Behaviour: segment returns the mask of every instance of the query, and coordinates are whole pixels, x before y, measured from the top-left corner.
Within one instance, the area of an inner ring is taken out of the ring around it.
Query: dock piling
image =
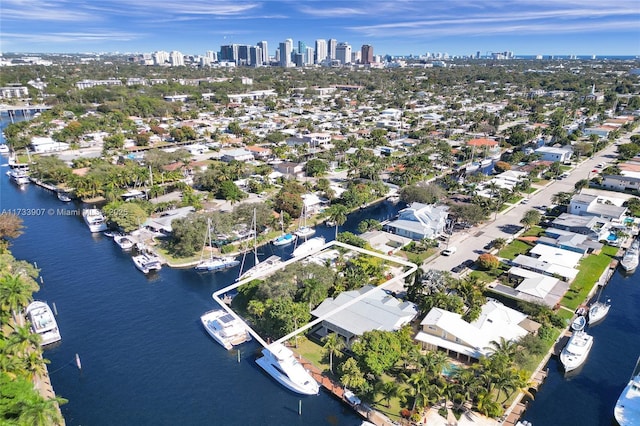
[[[301,415],[302,413],[302,400],[299,400],[298,409],[298,414]]]
[[[56,303],[55,305],[55,302],[52,303],[53,309],[53,311],[56,316],[58,315]]]

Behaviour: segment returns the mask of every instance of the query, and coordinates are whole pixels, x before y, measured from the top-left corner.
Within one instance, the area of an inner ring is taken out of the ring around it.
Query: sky
[[[269,55],[274,55],[279,42],[291,37],[296,47],[300,40],[313,48],[315,39],[331,39],[349,43],[355,51],[365,44],[373,45],[375,55],[423,55],[428,52],[455,55],[510,51],[517,55],[640,55],[640,0],[377,0],[359,1],[301,0],[52,0],[0,0],[0,52],[56,53],[77,53],[92,52],[149,53],[160,50],[204,55],[207,50],[219,51],[222,44],[254,44],[262,40],[268,41]]]

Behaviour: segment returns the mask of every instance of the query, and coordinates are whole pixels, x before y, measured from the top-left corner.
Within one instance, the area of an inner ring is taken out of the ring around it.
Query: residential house
[[[430,205],[414,202],[407,208],[400,211],[397,219],[390,222],[384,226],[384,230],[388,232],[416,240],[427,239],[434,239],[443,232],[447,222],[449,206],[442,206]]]
[[[498,284],[492,286],[491,291],[511,298],[537,304],[553,307],[563,298],[570,286],[568,282],[555,277],[519,267],[515,266],[510,268],[507,274],[510,285]]]
[[[304,176],[304,166],[300,163],[290,162],[286,161],[272,165],[275,171],[279,172],[283,175],[288,177],[301,178]]]
[[[605,239],[608,234],[611,225],[609,220],[595,216],[580,216],[568,213],[563,213],[551,222],[551,227],[580,234],[586,235],[592,239],[598,241]]]
[[[536,324],[528,320],[527,316],[496,301],[489,301],[483,305],[479,318],[470,323],[462,319],[462,315],[439,308],[432,308],[421,322],[421,331],[417,333],[415,338],[425,350],[443,350],[450,356],[457,358],[464,355],[467,361],[476,361],[493,353],[492,341],[499,342],[502,338],[508,341],[516,341],[536,329]]]
[[[602,187],[612,190],[617,191],[621,191],[640,192],[640,177],[625,176],[617,175],[602,175]]]
[[[143,227],[147,228],[155,232],[159,232],[165,234],[171,234],[172,230],[171,224],[173,220],[178,219],[186,218],[189,214],[196,210],[191,206],[189,206],[163,212],[159,217],[153,217],[144,222]]]
[[[550,227],[545,230],[544,235],[538,238],[537,243],[539,244],[543,244],[583,254],[583,255],[598,252],[602,249],[603,244],[590,238],[589,236],[559,229]]]
[[[251,152],[256,160],[266,160],[272,156],[272,152],[270,148],[263,147],[255,145],[250,145],[245,147],[245,150]]]
[[[415,303],[400,300],[371,285],[367,285],[357,290],[342,292],[335,298],[327,298],[315,309],[310,313],[318,319],[335,310],[337,311],[323,320],[314,330],[317,335],[324,336],[331,333],[335,333],[344,338],[348,348],[360,336],[365,332],[374,330],[391,331],[396,331],[412,321],[419,314]],[[354,303],[353,299],[366,294],[362,299]]]
[[[223,151],[222,155],[221,160],[225,162],[238,161],[243,162],[255,159],[254,158],[254,154],[250,151],[243,148],[238,149]]]
[[[568,148],[561,148],[553,147],[543,146],[536,149],[534,153],[541,155],[541,160],[546,161],[559,162],[563,163],[565,162],[569,162],[571,158],[573,153],[572,149]]]
[[[359,237],[366,241],[373,249],[387,254],[391,254],[396,251],[409,244],[412,240],[408,238],[378,230],[369,231],[359,235]]]
[[[71,146],[67,143],[54,141],[51,137],[32,137],[30,145],[35,153],[41,153],[61,151],[68,150]]]
[[[617,222],[621,222],[622,221],[627,210],[627,208],[622,206],[618,206],[612,203],[610,199],[606,199],[597,195],[587,194],[577,194],[572,197],[568,210],[569,214],[574,214],[580,216],[595,216],[605,218]]]

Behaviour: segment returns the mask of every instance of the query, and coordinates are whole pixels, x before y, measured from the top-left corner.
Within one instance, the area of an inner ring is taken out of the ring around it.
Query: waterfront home
[[[367,242],[373,249],[386,254],[391,254],[412,242],[412,239],[393,234],[384,231],[376,230],[371,231],[359,235],[359,237]]]
[[[397,219],[390,222],[384,226],[384,230],[388,232],[416,240],[427,239],[434,239],[444,231],[448,216],[448,206],[442,206],[430,205],[414,202],[407,208],[400,211]]]
[[[412,321],[418,314],[417,306],[411,302],[398,300],[381,289],[367,285],[357,290],[343,292],[334,298],[327,298],[315,309],[311,313],[314,317],[319,318],[332,311],[338,309],[359,296],[368,293],[364,298],[342,309],[325,319],[314,328],[313,333],[321,337],[331,333],[335,333],[344,338],[348,348],[354,340],[365,332],[375,330],[396,331]]]
[[[223,151],[221,158],[220,160],[228,163],[235,160],[236,161],[243,162],[251,160],[254,160],[254,154],[250,151],[243,148],[238,149],[230,150]]]
[[[552,307],[556,306],[564,296],[569,287],[569,283],[552,276],[547,275],[519,267],[513,266],[507,273],[509,285],[499,283],[492,286],[491,291],[498,294],[501,294],[510,298],[547,306]]]
[[[538,238],[537,243],[551,246],[583,254],[584,255],[600,251],[604,245],[601,243],[590,238],[589,236],[550,227],[550,228],[545,229],[544,235]]]
[[[580,216],[595,216],[612,220],[618,222],[622,221],[627,210],[627,208],[613,203],[609,198],[605,198],[597,195],[587,194],[581,194],[573,195],[568,209],[568,213]]]
[[[494,350],[491,346],[492,341],[498,342],[503,338],[508,341],[516,341],[531,332],[536,331],[539,325],[528,319],[526,315],[513,309],[507,307],[499,302],[491,300],[483,305],[480,316],[474,321],[470,323],[462,319],[460,314],[447,311],[440,308],[432,308],[421,322],[421,329],[415,337],[425,350],[442,350],[452,357],[458,358],[464,356],[468,362],[477,361],[482,357],[489,356]]]
[[[589,236],[592,239],[599,241],[606,239],[609,234],[609,230],[611,227],[610,221],[604,218],[593,216],[580,216],[568,213],[563,213],[551,222],[551,227],[572,232]]]
[[[191,206],[188,206],[163,212],[159,217],[154,217],[147,219],[142,226],[156,232],[162,233],[166,235],[171,234],[172,230],[171,224],[173,220],[187,217],[191,213],[196,210]]]

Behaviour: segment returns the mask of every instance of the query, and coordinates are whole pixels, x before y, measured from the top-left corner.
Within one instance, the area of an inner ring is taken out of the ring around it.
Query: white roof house
[[[502,338],[508,341],[515,341],[526,335],[528,331],[522,327],[523,322],[527,320],[527,316],[496,301],[489,301],[482,306],[482,311],[478,319],[470,323],[463,320],[460,314],[450,312],[440,308],[432,308],[421,322],[422,330],[416,335],[415,339],[423,344],[424,348],[431,350],[443,349],[477,359],[492,354],[491,341],[498,341]]]
[[[543,262],[558,265],[569,268],[575,268],[584,255],[584,254],[542,244],[536,244],[529,252],[530,257],[534,257]]]
[[[68,150],[70,146],[68,143],[54,141],[51,137],[33,137],[31,140],[31,146],[35,153],[40,153],[60,151]]]
[[[430,205],[414,202],[407,208],[400,211],[397,219],[390,222],[385,225],[384,230],[395,234],[416,240],[427,238],[434,239],[442,232],[445,227],[448,216],[448,206],[440,206]]]
[[[337,312],[321,322],[315,332],[323,336],[332,332],[337,333],[344,338],[348,346],[359,336],[365,332],[374,330],[395,331],[409,323],[417,316],[418,312],[416,305],[411,302],[404,302],[370,285],[367,285],[357,290],[342,292],[335,298],[327,298],[315,309],[310,313],[316,317],[320,317],[344,305],[364,293],[371,291],[365,298]]]

